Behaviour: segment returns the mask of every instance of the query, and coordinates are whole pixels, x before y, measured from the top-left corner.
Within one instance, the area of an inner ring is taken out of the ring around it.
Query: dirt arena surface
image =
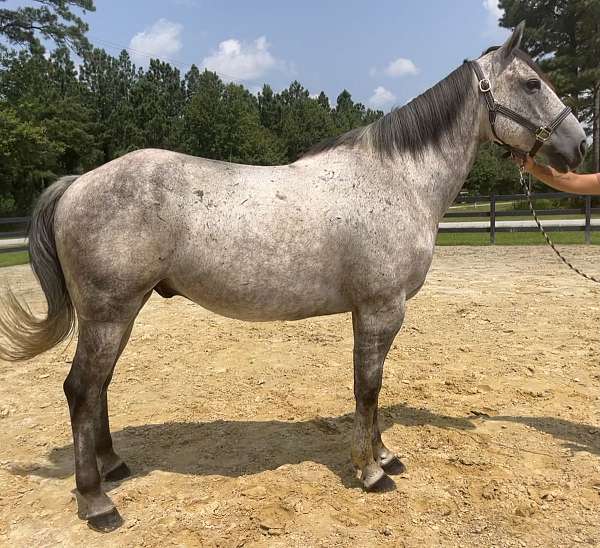
[[[71,435],[62,384],[75,348],[72,342],[24,364],[0,363],[0,546],[276,546],[280,547],[333,546],[600,546],[600,371],[599,364],[600,288],[573,275],[544,247],[439,247],[427,284],[409,304],[405,325],[388,357],[380,403],[385,443],[403,457],[408,473],[396,477],[397,490],[382,494],[363,493],[348,462],[354,406],[351,358],[352,338],[350,314],[286,323],[249,324],[222,318],[184,300],[153,297],[142,312],[111,386],[109,401],[115,447],[134,472],[133,477],[106,486],[126,522],[120,530],[105,536],[92,532],[76,516]],[[42,310],[42,297],[27,266],[0,269],[0,285],[8,282],[37,309]],[[600,274],[600,248],[568,247],[568,255],[595,274]]]

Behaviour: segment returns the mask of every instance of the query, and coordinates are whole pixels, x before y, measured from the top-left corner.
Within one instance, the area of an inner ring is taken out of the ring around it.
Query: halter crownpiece
[[[565,119],[571,114],[572,110],[570,107],[565,107],[553,121],[548,125],[538,126],[511,109],[500,104],[495,101],[491,88],[491,83],[484,75],[479,64],[475,61],[466,61],[474,71],[478,79],[478,89],[483,96],[487,104],[489,119],[493,135],[496,141],[511,152],[517,152],[523,154],[523,151],[516,149],[501,139],[497,134],[495,126],[496,118],[498,114],[510,119],[529,130],[535,137],[535,142],[532,148],[527,154],[533,158],[544,144]]]

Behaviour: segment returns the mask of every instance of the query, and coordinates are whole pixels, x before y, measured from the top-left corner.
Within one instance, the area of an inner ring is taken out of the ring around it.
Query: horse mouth
[[[581,163],[580,159],[575,159],[568,158],[563,154],[553,151],[546,154],[548,161],[549,165],[556,170],[561,173],[566,173],[577,168]]]
[[[562,158],[558,158],[556,159],[552,158],[549,163],[550,163],[551,168],[552,167],[556,170],[561,173],[566,173],[570,171],[570,168],[567,162]]]

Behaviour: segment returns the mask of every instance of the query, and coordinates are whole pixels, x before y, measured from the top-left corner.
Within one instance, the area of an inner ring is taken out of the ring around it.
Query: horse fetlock
[[[102,454],[98,454],[96,458],[101,477],[110,481],[116,481],[116,479],[123,479],[123,477],[118,478],[114,477],[116,474],[121,475],[127,471],[130,475],[129,469],[122,459],[112,450]]]
[[[399,475],[406,472],[406,467],[398,457],[391,451],[382,444],[374,445],[373,453],[375,460],[388,475]]]
[[[381,444],[374,446],[373,452],[375,461],[382,467],[386,465],[390,462],[395,458],[395,454],[391,451]]]
[[[358,471],[362,471],[364,469],[369,465],[374,462],[368,451],[365,451],[363,445],[359,442],[355,441],[352,446],[351,456],[351,460],[354,466]]]
[[[132,475],[130,468],[122,461],[121,464],[109,472],[104,475],[104,479],[109,482],[120,481]]]

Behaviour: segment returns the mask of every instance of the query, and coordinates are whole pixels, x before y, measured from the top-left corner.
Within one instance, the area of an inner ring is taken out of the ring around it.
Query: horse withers
[[[122,523],[119,513],[102,488],[102,479],[118,479],[130,471],[114,450],[109,427],[106,393],[117,361],[128,341],[136,316],[154,290],[165,296],[181,295],[220,315],[252,321],[292,320],[351,311],[354,331],[354,388],[356,408],[351,455],[364,488],[372,491],[392,482],[387,474],[402,468],[396,456],[382,441],[376,412],[384,361],[404,318],[406,302],[420,290],[431,264],[439,222],[464,183],[481,144],[494,139],[527,152],[537,139],[527,127],[506,116],[490,117],[481,82],[471,65],[465,63],[440,82],[405,106],[369,125],[327,141],[290,165],[271,167],[237,165],[160,150],[139,150],[77,178],[61,179],[42,195],[34,211],[29,241],[31,264],[48,301],[48,315],[39,319],[8,292],[0,309],[0,359],[27,360],[63,341],[77,326],[78,340],[73,364],[64,384],[73,430],[78,511],[95,530],[111,531]],[[497,102],[541,126],[554,120],[565,108],[535,64],[519,48],[524,28],[521,24],[503,46],[476,60]],[[540,146],[552,165],[563,171],[578,166],[585,148],[585,134],[575,117],[570,113]]]

